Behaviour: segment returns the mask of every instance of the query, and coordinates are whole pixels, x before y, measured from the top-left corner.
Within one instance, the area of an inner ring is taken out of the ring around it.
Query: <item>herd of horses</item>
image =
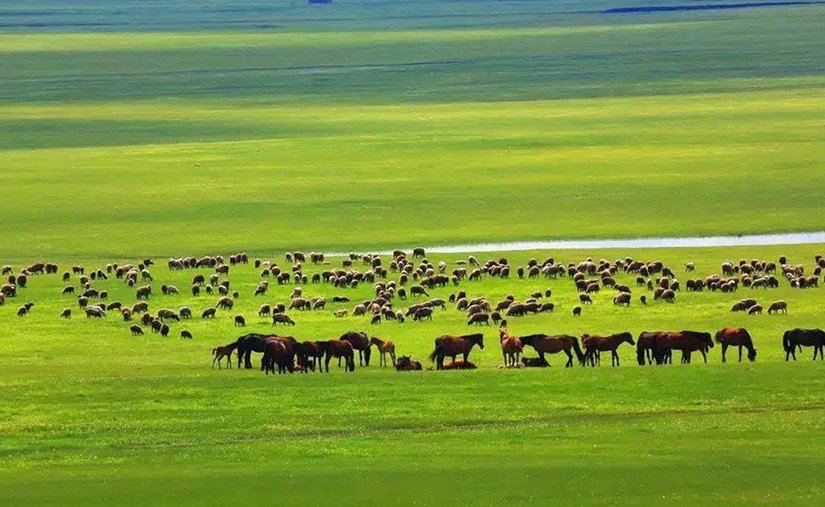
[[[564,367],[573,367],[574,359],[582,366],[600,366],[602,353],[610,353],[612,366],[620,367],[619,348],[624,343],[635,346],[638,365],[662,365],[672,363],[673,352],[681,352],[681,363],[690,363],[693,352],[701,353],[704,363],[715,343],[721,345],[721,360],[725,362],[728,348],[736,346],[740,363],[744,349],[748,361],[756,361],[757,353],[751,334],[744,328],[724,327],[714,334],[698,331],[642,331],[636,339],[628,332],[605,335],[585,334],[581,336],[536,334],[520,336],[511,335],[506,329],[499,329],[499,340],[504,368],[549,367],[546,355],[563,353],[568,357]],[[396,357],[395,344],[391,341],[369,336],[364,332],[349,331],[336,339],[317,341],[298,341],[293,336],[271,335],[252,333],[243,335],[233,342],[213,348],[213,369],[216,363],[220,369],[224,358],[231,369],[233,352],[237,354],[238,367],[253,368],[250,355],[254,352],[262,353],[261,368],[265,373],[329,372],[329,364],[334,359],[348,371],[355,371],[355,356],[357,351],[360,366],[369,366],[372,347],[376,347],[380,355],[380,366],[393,366],[399,371],[423,370],[422,364],[408,356]],[[437,370],[450,369],[476,369],[469,357],[474,348],[484,349],[484,333],[464,335],[444,335],[434,339],[434,348],[429,358]],[[785,332],[781,341],[787,360],[796,360],[797,351],[805,347],[814,347],[813,359],[825,359],[825,330],[795,328]],[[532,348],[538,356],[529,358],[524,356],[526,346]]]

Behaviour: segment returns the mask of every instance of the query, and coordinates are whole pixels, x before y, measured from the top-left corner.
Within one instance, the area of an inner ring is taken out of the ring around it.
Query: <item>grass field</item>
[[[155,257],[155,285],[175,283],[186,295],[152,297],[152,309],[190,305],[197,313],[217,299],[187,295],[193,271],[168,273],[166,257],[247,251],[253,257],[282,261],[284,250],[365,251],[410,246],[558,238],[602,238],[811,231],[823,229],[825,70],[825,7],[819,4],[674,12],[607,13],[611,9],[649,4],[599,1],[345,1],[316,7],[296,2],[34,0],[0,5],[0,182],[3,192],[0,261],[18,268],[39,259],[91,267]],[[552,287],[556,312],[511,321],[512,332],[591,333],[746,326],[755,338],[757,362],[721,364],[718,346],[707,363],[640,368],[630,347],[621,349],[621,368],[564,368],[557,356],[548,370],[503,370],[495,331],[485,329],[487,348],[472,352],[478,371],[398,373],[372,365],[353,374],[265,376],[260,371],[210,370],[210,349],[244,332],[272,330],[267,320],[256,318],[258,269],[238,265],[229,276],[241,296],[234,312],[173,326],[172,338],[134,337],[115,315],[101,321],[83,318],[57,276],[38,276],[0,311],[0,505],[216,505],[269,502],[297,505],[632,503],[816,504],[824,500],[825,402],[822,368],[807,349],[798,363],[785,363],[779,337],[787,327],[823,327],[822,288],[679,294],[676,303],[616,308],[604,291],[578,320],[569,314],[577,296],[569,280],[486,280],[459,287],[493,300]],[[684,279],[683,262],[696,261],[699,276],[717,272],[723,259],[788,257],[809,269],[825,244],[774,247],[500,253],[514,265],[550,255],[561,261],[625,257],[664,260]],[[395,340],[401,353],[425,359],[437,335],[467,330],[464,313],[449,309],[430,322],[371,325],[359,318],[334,319],[331,311],[296,314],[298,339],[327,339],[356,328]],[[754,294],[763,303],[784,298],[789,315],[748,317],[727,312],[734,300]],[[371,290],[309,285],[306,294],[365,299]],[[115,279],[94,284],[130,305],[135,293]],[[272,286],[265,302],[286,301],[291,287]],[[17,318],[17,306],[35,301],[31,316]],[[235,313],[247,316],[245,331],[231,326]],[[454,263],[461,255],[433,255],[430,260]],[[64,307],[76,309],[72,321],[57,318]],[[191,342],[176,337],[184,326],[195,335]],[[456,289],[435,289],[444,298]]]

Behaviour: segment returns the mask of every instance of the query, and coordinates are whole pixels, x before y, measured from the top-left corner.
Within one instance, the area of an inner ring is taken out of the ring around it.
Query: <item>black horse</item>
[[[265,350],[267,337],[269,336],[255,333],[251,333],[240,337],[239,337],[234,344],[238,354],[238,367],[240,370],[242,361],[243,360],[245,368],[250,369],[253,367],[251,361],[251,353],[253,352],[263,353]]]
[[[825,358],[825,331],[818,329],[807,329],[795,328],[785,332],[783,336],[783,347],[786,353],[786,362],[792,357],[796,362],[796,351],[797,347],[808,346],[814,347],[813,359],[816,360],[818,353],[821,359]]]

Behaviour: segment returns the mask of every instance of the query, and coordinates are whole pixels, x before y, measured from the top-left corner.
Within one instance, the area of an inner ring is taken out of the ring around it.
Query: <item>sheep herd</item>
[[[270,319],[273,326],[295,326],[304,312],[329,312],[337,319],[366,318],[374,327],[384,322],[430,321],[449,308],[465,314],[467,327],[495,325],[505,331],[509,320],[557,311],[551,288],[535,291],[521,299],[512,294],[494,302],[481,295],[470,296],[474,283],[487,278],[542,280],[571,284],[579,295],[569,311],[578,318],[593,302],[592,294],[612,290],[612,302],[616,306],[677,304],[679,291],[733,293],[745,288],[766,294],[784,282],[798,290],[817,289],[825,260],[817,254],[810,272],[801,264],[791,264],[782,256],[775,262],[756,259],[722,262],[720,272],[703,278],[693,276],[697,266],[689,261],[682,268],[687,278],[682,283],[673,268],[657,260],[642,261],[629,257],[613,260],[587,258],[577,262],[560,263],[552,257],[528,260],[525,264],[512,267],[505,257],[480,262],[472,255],[451,264],[428,262],[424,248],[415,248],[410,255],[399,249],[390,255],[352,254],[336,260],[337,269],[323,253],[288,252],[282,264],[275,260],[251,259],[247,253],[168,259],[166,271],[194,271],[188,290],[193,298],[214,297],[214,303],[194,312],[189,306],[152,308],[158,287],[165,302],[181,296],[182,290],[171,284],[154,285],[158,269],[149,257],[135,264],[110,263],[91,269],[78,264],[63,272],[61,295],[74,298],[80,312],[90,319],[106,319],[115,311],[135,337],[148,330],[168,337],[173,327],[193,318],[213,319],[221,312],[232,312],[241,293],[230,282],[230,272],[252,263],[260,278],[249,296],[264,300],[272,285],[293,286],[287,302],[261,303],[256,315]],[[60,269],[56,263],[37,262],[17,270],[5,265],[1,272],[8,278],[0,290],[0,306],[25,294],[31,276],[58,276]],[[746,297],[734,302],[729,311],[756,314],[788,313],[788,304],[782,300],[760,302],[754,297]],[[100,282],[112,278],[119,280],[134,291],[134,302],[112,301]],[[353,302],[346,292],[363,284],[370,284],[373,297]],[[326,284],[341,294],[330,297],[306,294],[317,284]],[[18,307],[17,316],[26,317],[38,307],[29,300]],[[597,365],[598,353],[583,353],[579,361]],[[240,313],[232,316],[235,327],[246,327],[246,318]],[[617,274],[629,275],[635,286],[617,282]],[[65,307],[58,316],[70,320],[74,314],[71,307]],[[452,288],[448,297],[433,297],[434,290]],[[544,359],[527,359],[522,365],[543,365]],[[314,368],[314,363],[298,361],[296,368]],[[190,340],[193,333],[182,327],[180,336]],[[694,349],[705,353],[712,343]],[[304,270],[307,263],[315,267],[312,274]],[[332,346],[322,345],[324,358]],[[416,364],[408,356],[400,364]],[[337,306],[328,311],[328,303]]]

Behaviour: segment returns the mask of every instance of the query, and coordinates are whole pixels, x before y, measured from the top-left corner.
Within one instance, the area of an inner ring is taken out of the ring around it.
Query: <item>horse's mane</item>
[[[483,333],[474,333],[476,334],[464,335],[463,335],[458,338],[461,338],[476,341],[483,339]]]

